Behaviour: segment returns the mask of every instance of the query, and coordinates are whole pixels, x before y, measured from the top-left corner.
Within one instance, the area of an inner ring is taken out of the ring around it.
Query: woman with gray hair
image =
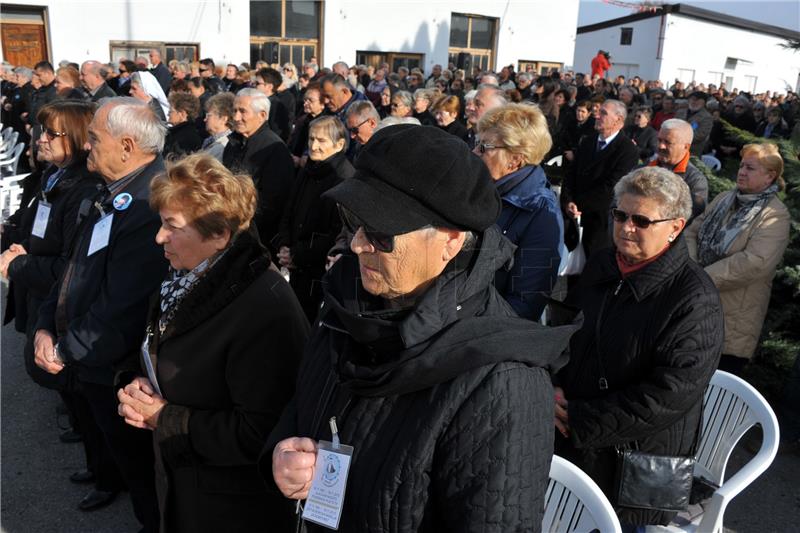
[[[414,102],[411,93],[407,91],[400,90],[391,95],[391,116],[400,117],[409,117],[413,116],[413,108]]]
[[[614,484],[619,450],[630,448],[662,456],[692,456],[700,423],[703,392],[718,364],[723,342],[723,317],[718,292],[703,268],[690,259],[688,248],[682,233],[693,206],[687,184],[673,172],[657,167],[641,167],[622,178],[614,188],[615,206],[612,210],[614,247],[595,254],[586,265],[578,289],[567,300],[583,312],[586,321],[570,341],[570,361],[557,375],[555,424],[558,432],[555,452],[576,463],[595,481],[615,505],[624,529],[649,524],[667,524],[675,513],[658,510],[660,502],[635,508],[617,497],[618,491]],[[636,487],[622,485],[628,492]]]

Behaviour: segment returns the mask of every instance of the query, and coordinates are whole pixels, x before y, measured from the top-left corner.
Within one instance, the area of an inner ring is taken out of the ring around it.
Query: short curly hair
[[[249,228],[256,210],[257,194],[251,176],[233,174],[214,157],[204,153],[198,153],[186,157],[176,162],[168,164],[165,172],[155,177],[151,182],[150,205],[155,212],[165,208],[178,209],[190,224],[206,239],[222,234],[225,230],[229,230],[232,238]]]
[[[200,112],[200,102],[197,97],[189,93],[175,92],[171,92],[168,98],[170,106],[177,111],[182,111],[186,113],[188,122],[196,120]]]
[[[667,219],[680,218],[687,220],[691,217],[692,209],[692,202],[690,190],[685,181],[679,176],[667,169],[654,166],[647,166],[635,170],[626,175],[618,181],[614,188],[614,194],[615,204],[619,204],[622,195],[630,195],[642,197],[654,200],[658,205],[660,216]]]
[[[526,164],[538,165],[553,146],[546,119],[538,106],[532,104],[516,103],[510,103],[490,110],[483,115],[478,124],[478,134],[483,135],[488,132],[495,134],[499,137],[499,143],[506,147],[510,152],[523,156]]]

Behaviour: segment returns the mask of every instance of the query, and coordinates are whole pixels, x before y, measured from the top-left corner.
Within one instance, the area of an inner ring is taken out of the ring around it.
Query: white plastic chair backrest
[[[11,134],[14,130],[10,127],[5,127],[0,134],[0,139],[1,137],[4,144],[10,136]]]
[[[23,190],[21,183],[29,174],[30,173],[7,177],[0,180],[0,213],[4,218],[14,213],[20,207]]]
[[[550,479],[545,496],[545,508],[542,526],[542,532],[549,533],[588,532],[596,529],[603,533],[621,533],[620,524],[612,506],[600,489],[589,476],[572,463],[558,456],[553,456],[549,475]]]
[[[773,411],[761,394],[747,382],[729,373],[717,370],[713,375],[704,397],[703,426],[701,439],[696,456],[695,474],[703,477],[719,485],[723,484],[727,462],[735,445],[750,428],[757,424],[761,426],[763,437],[761,450],[750,462],[768,460],[762,467],[755,465],[757,472],[753,477],[754,479],[767,468],[774,458],[779,444],[779,432],[777,420]]]
[[[714,156],[709,154],[701,155],[701,159],[703,162],[705,164],[713,170],[716,171],[720,170],[722,166],[720,160]]]
[[[4,175],[12,175],[16,174],[17,169],[20,157],[25,147],[25,143],[18,143],[9,155],[10,157],[0,161],[0,169],[2,169]]]
[[[19,136],[19,134],[17,131],[13,131],[8,138],[3,140],[2,149],[4,152],[10,150],[15,146]]]
[[[559,167],[562,166],[563,162],[563,155],[559,155],[552,158],[545,163],[545,166],[555,166]]]

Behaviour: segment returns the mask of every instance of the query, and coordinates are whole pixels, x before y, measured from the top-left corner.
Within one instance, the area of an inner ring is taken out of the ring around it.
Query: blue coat
[[[504,205],[497,224],[503,235],[516,245],[513,264],[510,269],[501,269],[496,273],[495,284],[498,291],[522,318],[538,320],[545,306],[544,298],[549,295],[555,283],[561,258],[563,223],[561,211],[556,197],[541,166],[527,166],[496,181]]]

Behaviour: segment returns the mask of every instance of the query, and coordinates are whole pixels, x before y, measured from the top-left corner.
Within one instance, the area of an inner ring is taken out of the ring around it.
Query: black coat
[[[355,171],[343,152],[339,152],[328,159],[319,163],[309,160],[295,181],[290,200],[286,205],[282,218],[278,246],[286,246],[290,248],[294,267],[291,271],[290,283],[310,321],[315,318],[322,299],[321,280],[324,274],[328,251],[334,244],[342,226],[335,201],[328,198],[322,198],[322,194],[342,181],[352,177]]]
[[[65,376],[52,376],[34,364],[33,340],[34,330],[40,305],[60,277],[67,262],[78,227],[77,221],[79,208],[83,200],[96,194],[103,180],[87,171],[84,161],[67,167],[57,183],[49,192],[43,192],[48,178],[59,169],[52,165],[43,175],[39,192],[33,202],[23,214],[20,227],[21,243],[28,253],[20,256],[10,262],[8,272],[11,283],[9,291],[13,296],[16,314],[16,329],[26,333],[28,338],[24,354],[27,373],[39,384],[50,387],[63,382]],[[38,207],[43,198],[50,206],[50,213],[43,238],[31,234]]]
[[[573,328],[544,328],[517,317],[491,285],[498,262],[509,262],[514,249],[494,226],[487,231],[475,251],[459,254],[410,310],[385,311],[382,300],[367,294],[360,285],[358,261],[351,253],[342,257],[329,271],[321,317],[304,355],[295,396],[268,440],[258,464],[263,476],[271,481],[271,452],[278,441],[294,436],[331,440],[328,419],[335,414],[342,443],[354,446],[339,530],[348,532],[475,531],[539,531],[552,452],[553,424],[553,395],[546,369],[564,348]],[[327,530],[305,522],[306,532]]]
[[[40,125],[37,118],[38,111],[46,104],[54,100],[57,96],[57,90],[55,86],[55,80],[49,85],[43,86],[38,89],[33,90],[31,97],[30,112],[26,122],[32,126]]]
[[[252,176],[259,195],[258,210],[255,219],[261,241],[268,246],[278,232],[283,210],[289,198],[294,178],[294,166],[292,157],[286,145],[270,129],[267,121],[250,137],[246,138],[237,132],[231,134],[223,154],[223,164],[229,169],[235,172],[243,172]]]
[[[291,128],[293,123],[292,116],[288,108],[279,94],[274,94],[269,97],[270,107],[268,122],[270,128],[282,141],[287,142],[291,133]]]
[[[447,126],[440,128],[445,131],[467,142],[468,135],[468,131],[466,127],[457,119],[456,119]]]
[[[561,193],[562,206],[574,201],[582,213],[581,224],[584,230],[583,242],[587,255],[611,244],[608,226],[610,209],[613,197],[613,189],[618,180],[632,170],[638,164],[639,154],[637,148],[621,130],[614,139],[603,150],[597,151],[598,135],[585,137],[579,146],[574,161],[567,174]]]
[[[658,149],[658,134],[655,129],[649,126],[642,128],[634,125],[629,127],[625,131],[626,135],[635,143],[639,153],[639,159],[645,163],[649,161]]]
[[[116,210],[113,205],[114,197],[104,190],[96,196],[104,212],[114,214],[108,245],[89,256],[88,251],[95,224],[100,218],[100,211],[88,202],[84,203],[86,215],[76,233],[75,243],[64,274],[41,305],[36,329],[44,329],[58,338],[60,354],[66,365],[75,371],[79,380],[109,386],[113,384],[116,367],[130,367],[130,359],[137,360],[147,315],[149,297],[165,277],[167,264],[162,248],[154,240],[160,226],[160,217],[149,208],[150,181],[157,174],[164,171],[164,162],[158,155],[153,161],[138,170],[139,174],[125,187],[124,192],[133,196],[130,204],[124,210]],[[57,329],[56,311],[59,293],[65,282],[65,330]]]
[[[90,98],[92,102],[99,102],[100,99],[105,98],[112,98],[118,96],[116,92],[105,82],[104,82],[93,96],[92,94]]]
[[[291,508],[278,493],[269,493],[256,468],[256,460],[265,440],[293,393],[297,370],[308,333],[308,324],[290,288],[275,270],[255,236],[246,231],[236,239],[229,249],[182,300],[160,338],[154,338],[158,383],[167,402],[159,417],[159,423],[153,434],[156,456],[156,484],[162,516],[162,532],[269,531],[270,525],[291,518]],[[159,311],[156,298],[148,331],[157,332]]]
[[[168,131],[165,141],[163,153],[165,158],[172,157],[181,157],[197,151],[201,148],[203,142],[203,138],[198,132],[194,121],[187,121],[173,126]]]
[[[170,88],[172,81],[172,75],[169,70],[164,64],[160,62],[160,63],[148,71],[155,77],[165,94],[165,95],[169,95]]]
[[[557,451],[578,464],[610,497],[616,461],[614,447],[638,442],[640,450],[663,455],[690,455],[699,424],[704,390],[717,366],[723,343],[723,317],[718,292],[710,278],[699,265],[690,260],[684,239],[681,235],[666,253],[642,269],[622,279],[613,249],[604,250],[590,258],[582,275],[574,303],[583,311],[585,319],[582,328],[570,341],[570,361],[558,376],[568,402],[569,443],[559,436]],[[671,517],[665,513],[627,509],[619,516],[622,522],[637,524],[665,523]],[[607,378],[608,390],[600,390],[600,377]]]

